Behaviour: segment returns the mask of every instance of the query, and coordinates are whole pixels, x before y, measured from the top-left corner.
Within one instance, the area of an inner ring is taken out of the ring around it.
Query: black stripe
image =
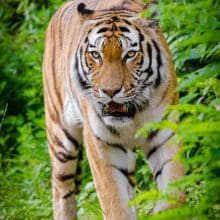
[[[85,90],[91,88],[91,86],[84,80],[80,74],[79,69],[79,63],[77,62],[79,62],[78,58],[77,54],[78,56],[78,50],[75,57],[75,67],[77,74],[79,83],[80,83],[82,89]]]
[[[83,150],[81,145],[79,151],[78,155],[78,159],[76,171],[76,175],[74,181],[75,181],[76,189],[76,193],[78,194],[80,192],[80,188],[83,176],[82,175],[83,163],[82,165],[83,161]]]
[[[129,21],[125,19],[122,19],[124,22],[130,26],[132,26],[132,23]]]
[[[84,67],[82,59],[86,56],[83,54],[83,51],[82,46],[79,51],[80,58],[80,62],[81,68],[83,72],[84,76],[86,79],[87,80],[89,81],[87,76],[89,73],[88,71],[87,73]],[[88,64],[86,59],[85,61],[86,67],[90,70],[91,69]],[[90,45],[87,45],[87,51],[89,46]]]
[[[146,70],[141,71],[139,75],[142,75],[144,73],[148,73],[147,77],[145,79],[142,83],[146,83],[144,82],[148,81],[149,77],[153,75],[152,64],[152,48],[150,44],[148,42],[147,44],[147,51],[149,58],[149,65]]]
[[[147,98],[140,93],[142,93],[142,89],[143,90],[146,88],[142,88],[138,91],[141,91],[139,92],[140,94],[138,98],[137,96],[135,101],[134,99],[133,101],[128,103],[130,107],[135,109],[135,112],[141,112],[145,110],[149,105],[149,100],[145,99]],[[139,101],[138,99],[139,97]]]
[[[147,68],[150,68],[152,64],[152,49],[150,44],[148,42],[147,44],[147,50],[149,57],[149,67]]]
[[[96,48],[96,46],[92,44],[89,44],[88,47],[92,48]],[[84,42],[87,43],[87,41]],[[87,37],[87,39],[88,39],[88,38]]]
[[[109,30],[110,29],[105,27],[100,29],[96,32],[98,33],[96,34],[101,33],[105,32]]]
[[[63,131],[68,140],[77,148],[75,149],[79,149],[79,145],[80,146],[77,140],[64,128],[62,128]]]
[[[127,150],[122,146],[124,145],[112,143],[111,144],[109,143],[105,143],[111,146],[112,147],[120,149],[124,152],[127,153]]]
[[[140,42],[144,41],[144,36],[141,31],[137,28],[136,28],[139,33]]]
[[[167,137],[163,142],[153,147],[148,153],[146,157],[147,157],[148,160],[161,146],[162,146],[172,137],[173,137],[175,133],[173,133]]]
[[[162,174],[163,169],[165,165],[171,161],[171,159],[166,160],[164,163],[163,163],[161,167],[154,175],[155,180],[156,180],[158,176]]]
[[[111,147],[117,148],[126,153],[127,153],[127,151],[125,147],[123,145],[115,143],[110,143],[103,140],[99,137],[95,135],[94,135],[97,139],[98,140],[102,142],[102,143],[107,145]]]
[[[63,143],[59,138],[57,135],[52,134],[50,130],[47,129],[47,132],[48,134],[51,138],[55,145],[56,145],[65,150],[65,152],[69,153],[68,154],[70,153],[68,149],[67,149]],[[66,129],[61,126],[61,128],[63,131],[67,139],[75,146],[76,150],[78,150],[79,146],[78,142],[76,141]]]
[[[111,19],[115,22],[119,22],[120,21],[119,17],[115,16],[114,15]]]
[[[120,133],[116,130],[117,129],[109,125],[106,125],[103,120],[103,119],[99,113],[95,111],[96,114],[99,119],[103,125],[104,126],[105,126],[110,133],[117,136],[120,136]]]
[[[66,175],[55,175],[56,178],[61,181],[66,181],[72,179],[76,178],[75,177],[75,174],[68,174]]]
[[[78,160],[76,172],[76,178],[77,180],[80,175],[81,177],[82,171],[83,164],[82,166],[83,158],[83,150],[81,145],[80,148],[78,155]]]
[[[52,145],[48,139],[48,142],[49,146],[57,160],[59,160],[61,162],[65,163],[68,161],[64,159],[54,150],[54,148],[52,146]]]
[[[118,27],[121,32],[126,32],[130,33],[130,31],[127,27],[121,26]]]
[[[148,80],[150,76],[154,75],[153,74],[152,65],[152,49],[150,44],[148,42],[147,45],[147,49],[149,57],[149,65],[147,70],[146,70],[148,73],[147,79],[145,80]]]
[[[111,166],[113,167],[122,173],[128,180],[128,181],[133,188],[135,184],[134,185],[134,181],[133,183],[130,178],[129,177],[129,176],[133,176],[134,175],[134,171],[132,172],[127,172],[129,171],[122,168],[119,168],[114,165]]]
[[[162,64],[162,62],[160,54],[160,50],[157,44],[153,39],[152,41],[155,47],[158,54],[157,55],[157,61],[160,67]]]
[[[77,155],[75,156],[71,156],[68,152],[67,150],[67,153],[61,152],[56,152],[56,150],[52,147],[52,143],[48,140],[48,142],[49,146],[53,153],[57,160],[58,159],[60,162],[65,163],[70,160],[75,160],[77,159]],[[57,145],[56,142],[55,144]],[[65,147],[64,149],[66,150]],[[59,144],[58,146],[60,146]]]
[[[113,165],[113,167],[114,167],[124,174],[125,176],[134,175],[134,171],[130,172],[128,172],[128,170],[121,168],[119,168]]]
[[[120,136],[120,134],[114,127],[107,125],[106,126],[106,127],[110,132],[111,133],[117,136]]]
[[[66,199],[74,194],[75,194],[75,190],[73,190],[71,191],[62,197],[64,199]]]
[[[160,50],[157,44],[153,39],[152,41],[156,49],[157,53],[157,74],[158,72],[157,77],[155,83],[155,87],[157,88],[160,84],[161,81],[160,68],[162,64],[161,55]]]
[[[89,40],[88,41],[88,36],[87,36],[84,41],[84,44],[87,44]],[[87,35],[89,34],[88,32]],[[92,47],[94,46],[93,44]]]
[[[158,172],[157,171],[154,177],[155,179],[156,180],[158,176],[162,174],[162,169],[160,169]]]
[[[160,129],[155,129],[157,130],[152,130],[148,132],[148,136],[147,139],[148,141],[151,140],[158,134],[159,130]]]
[[[138,81],[139,77],[138,76],[140,75],[138,69],[135,74],[137,75],[133,75],[132,73],[131,77],[136,81]]]
[[[67,162],[69,160],[75,160],[79,157],[77,156],[72,156],[69,154],[67,154],[63,152],[58,152],[57,154],[62,156],[66,161]]]
[[[159,146],[156,146],[154,147],[149,151],[147,155],[147,159],[149,159],[151,156],[153,154],[157,151],[158,147]]]
[[[63,149],[68,153],[70,152],[66,149],[66,148],[62,142],[57,136],[58,135],[51,135],[50,130],[49,133],[55,145],[56,145]],[[53,137],[55,138],[52,138]]]
[[[136,41],[135,43],[131,43],[132,48],[133,47],[137,46],[137,45]],[[143,57],[142,56],[142,58],[143,58]]]
[[[52,150],[57,160],[58,160],[63,163],[66,163],[68,161],[59,156],[59,153],[58,155],[54,149]],[[51,147],[51,149],[52,149],[52,148]]]

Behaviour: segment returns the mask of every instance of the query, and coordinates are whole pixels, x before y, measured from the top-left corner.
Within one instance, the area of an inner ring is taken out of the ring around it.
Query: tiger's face
[[[132,22],[120,16],[113,15],[106,20],[93,24],[84,40],[85,44],[78,50],[77,63],[77,67],[79,76],[79,80],[82,88],[87,91],[87,94],[95,104],[95,107],[98,113],[104,120],[107,124],[111,124],[117,121],[124,122],[128,122],[132,120],[138,112],[142,111],[149,105],[149,101],[153,95],[155,89],[159,86],[161,79],[160,69],[162,61],[158,45],[150,37],[144,36],[145,32],[139,26],[132,24]]]

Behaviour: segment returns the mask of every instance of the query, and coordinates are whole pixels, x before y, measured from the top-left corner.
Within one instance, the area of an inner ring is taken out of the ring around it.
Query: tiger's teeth
[[[107,112],[109,111],[109,105],[107,103],[104,108],[104,111]]]
[[[126,105],[123,105],[122,111],[127,113],[128,111],[128,109]]]

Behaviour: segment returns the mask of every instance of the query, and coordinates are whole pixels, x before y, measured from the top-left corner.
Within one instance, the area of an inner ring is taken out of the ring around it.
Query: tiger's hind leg
[[[158,189],[162,191],[166,191],[169,184],[170,183],[179,179],[184,175],[184,169],[182,164],[175,157],[178,153],[180,149],[180,146],[176,146],[174,142],[169,140],[175,135],[172,131],[168,130],[164,130],[162,131],[156,131],[151,134],[148,138],[148,148],[145,152],[146,157],[148,161],[155,180],[157,183]],[[177,190],[174,192],[170,192],[170,195],[177,199],[177,204],[171,204],[167,201],[163,200],[158,202],[155,206],[151,211],[151,213],[156,213],[165,209],[177,207],[178,206],[185,201],[185,196],[183,192]]]
[[[52,180],[53,200],[54,220],[72,220],[77,219],[76,203],[75,198],[75,193],[77,192],[78,180],[78,162],[79,158],[80,146],[79,141],[65,128],[63,128],[56,124],[48,128],[47,125],[47,133],[49,146],[49,150],[52,162]]]

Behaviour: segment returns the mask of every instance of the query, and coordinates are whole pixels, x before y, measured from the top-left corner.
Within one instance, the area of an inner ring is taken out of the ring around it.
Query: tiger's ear
[[[159,20],[150,19],[144,20],[145,19],[142,19],[138,20],[139,23],[143,28],[147,30],[151,29],[156,32],[158,32],[160,29],[159,24]]]
[[[145,25],[147,28],[158,29],[159,25],[159,20],[155,20],[151,19],[153,20],[148,20],[146,21],[146,25]]]
[[[77,7],[77,10],[80,15],[84,17],[88,17],[92,15],[93,15],[94,11],[95,10],[92,10],[85,7],[87,6],[83,3],[79,3]]]

